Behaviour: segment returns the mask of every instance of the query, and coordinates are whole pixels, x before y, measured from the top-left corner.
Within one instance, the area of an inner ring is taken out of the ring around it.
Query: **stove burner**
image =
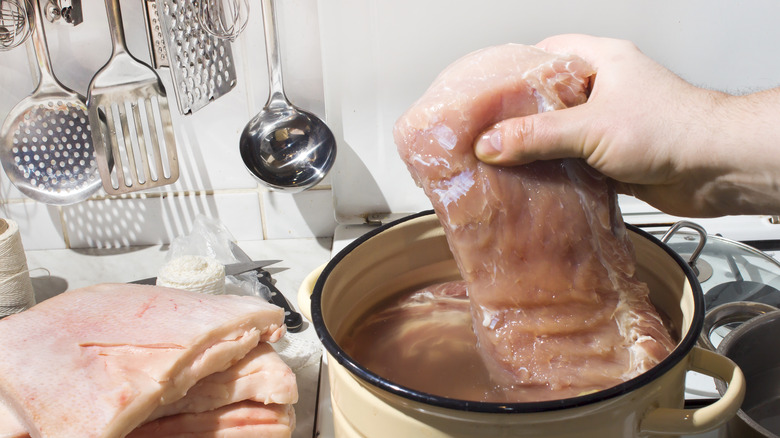
[[[775,307],[780,307],[780,291],[774,287],[761,283],[753,281],[732,281],[713,286],[705,295],[705,308],[708,310],[725,303],[737,301],[746,301],[757,302],[771,305]]]

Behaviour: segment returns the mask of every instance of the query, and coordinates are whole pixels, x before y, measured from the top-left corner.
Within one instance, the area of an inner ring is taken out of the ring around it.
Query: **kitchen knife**
[[[292,305],[287,300],[282,293],[273,283],[269,272],[261,268],[259,268],[257,275],[258,281],[269,289],[271,297],[270,300],[271,303],[283,308],[285,313],[285,324],[289,332],[299,332],[303,327],[303,320],[301,315],[293,309]]]
[[[248,261],[225,265],[225,275],[228,276],[236,275],[259,269],[266,266],[280,262],[282,260],[270,260],[252,261]],[[130,283],[134,284],[155,285],[156,283],[157,277],[150,277],[152,278],[147,278],[130,282]]]
[[[257,272],[257,278],[260,283],[268,288],[270,293],[270,302],[284,309],[285,317],[285,324],[289,332],[299,332],[303,327],[303,320],[301,314],[295,311],[293,307],[277,287],[273,283],[270,273],[258,267]],[[238,245],[231,241],[230,243],[231,249],[235,257],[240,260],[249,260],[251,259]]]

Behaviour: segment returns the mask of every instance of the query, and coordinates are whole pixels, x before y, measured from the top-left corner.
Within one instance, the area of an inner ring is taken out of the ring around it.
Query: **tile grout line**
[[[259,202],[261,221],[261,226],[262,236],[263,240],[268,240],[267,222],[267,218],[264,201],[265,196],[267,192],[258,186],[257,191]]]
[[[57,208],[60,221],[60,225],[62,230],[63,241],[66,249],[72,249],[69,236],[68,229],[65,218],[65,215],[63,207],[59,206]]]
[[[131,199],[160,198],[169,197],[191,196],[229,194],[256,193],[263,194],[262,188],[237,188],[235,189],[204,189],[182,190],[171,192],[139,192],[122,195],[97,195],[89,198],[82,202],[99,201],[105,201]],[[10,198],[8,199],[3,199],[0,203],[5,205],[16,204],[23,204],[29,202],[38,202],[43,205],[47,204],[27,198]],[[330,185],[314,186],[307,191],[320,191],[333,190]]]

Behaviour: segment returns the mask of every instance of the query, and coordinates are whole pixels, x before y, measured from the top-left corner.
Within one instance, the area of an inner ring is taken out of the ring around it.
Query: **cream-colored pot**
[[[727,358],[695,346],[704,318],[703,297],[695,275],[682,259],[651,235],[629,226],[637,257],[639,278],[649,284],[653,303],[671,318],[681,341],[669,357],[649,371],[616,387],[579,397],[547,402],[506,404],[454,400],[416,391],[385,380],[354,361],[339,346],[339,340],[361,315],[377,303],[397,292],[460,277],[437,217],[430,212],[423,212],[386,225],[364,235],[338,254],[324,267],[308,276],[299,293],[300,307],[313,324],[328,353],[328,370],[336,438],[491,437],[595,437],[602,438],[647,437],[695,434],[716,428],[732,417],[738,409],[744,396],[744,379],[738,367]],[[701,409],[683,409],[685,373],[691,369],[727,382],[730,386],[719,401]]]

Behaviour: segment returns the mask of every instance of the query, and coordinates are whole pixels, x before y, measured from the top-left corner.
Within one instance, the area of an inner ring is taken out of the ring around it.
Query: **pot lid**
[[[717,235],[707,234],[703,227],[693,222],[682,221],[674,224],[661,239],[673,250],[682,256],[690,264],[697,275],[704,295],[705,310],[709,311],[725,303],[739,301],[749,301],[767,304],[777,307],[780,303],[780,262],[766,254],[746,244]],[[689,373],[686,379],[686,398],[693,399],[701,398],[713,400],[719,397],[712,378],[698,373]],[[730,322],[713,328],[707,336],[712,345],[717,346],[741,322]]]
[[[662,239],[669,247],[689,261],[697,275],[705,296],[705,305],[707,310],[724,303],[735,301],[751,301],[780,306],[780,262],[766,254],[748,245],[716,235],[708,235],[698,224],[682,221],[674,225]],[[682,228],[691,228],[695,231],[677,231]]]

